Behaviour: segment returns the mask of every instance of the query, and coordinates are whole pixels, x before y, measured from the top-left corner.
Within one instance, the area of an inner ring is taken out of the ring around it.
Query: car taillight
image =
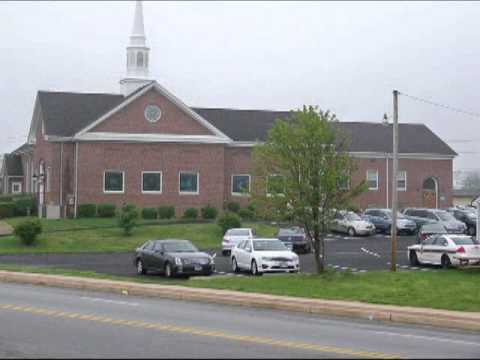
[[[426,239],[427,237],[427,235],[426,234],[422,234],[421,237],[421,239],[422,241]]]
[[[455,251],[458,253],[465,253],[465,248],[462,246],[460,247]]]

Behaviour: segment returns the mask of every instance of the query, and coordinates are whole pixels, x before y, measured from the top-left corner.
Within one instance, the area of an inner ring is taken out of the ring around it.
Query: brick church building
[[[133,203],[141,207],[155,207],[163,205],[174,205],[179,216],[188,207],[200,208],[208,204],[221,209],[227,201],[237,201],[244,205],[248,202],[248,195],[240,190],[251,187],[253,167],[251,153],[254,145],[265,140],[268,132],[275,120],[288,117],[289,111],[242,110],[190,107],[154,80],[149,78],[149,49],[146,45],[141,1],[136,3],[133,31],[127,49],[126,77],[120,81],[121,94],[38,91],[36,98],[27,143],[4,157],[0,181],[4,192],[10,193],[21,192],[35,193],[43,216],[55,218],[76,214],[78,205],[88,203],[121,205],[125,203]],[[452,201],[452,163],[456,153],[444,142],[423,124],[399,124],[399,171],[398,185],[400,206],[448,207]],[[363,208],[370,206],[389,207],[391,198],[392,140],[392,125],[379,122],[340,122],[336,125],[351,136],[350,153],[357,160],[358,169],[351,179],[351,183],[358,183],[365,178],[370,189],[358,199],[358,205]]]

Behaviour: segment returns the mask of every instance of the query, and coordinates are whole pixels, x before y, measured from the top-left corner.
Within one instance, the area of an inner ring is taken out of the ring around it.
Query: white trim
[[[379,189],[379,173],[378,169],[367,169],[366,172],[366,177],[368,188],[368,190],[373,191],[378,191]],[[369,177],[367,173],[375,171],[376,175],[376,187],[374,188],[369,186]]]
[[[264,144],[264,142],[257,142],[239,141],[234,141],[228,144],[229,147],[255,147],[253,146]]]
[[[104,170],[103,177],[103,193],[106,194],[124,194],[125,192],[125,171],[117,170]],[[122,191],[107,191],[105,188],[105,184],[106,174],[107,172],[112,173],[122,173]]]
[[[179,171],[178,176],[178,190],[180,195],[199,195],[200,189],[200,185],[199,172],[191,171]],[[196,175],[197,177],[197,190],[196,192],[186,191],[181,191],[180,186],[181,182],[180,179],[182,174]]]
[[[402,159],[408,159],[431,160],[447,160],[455,158],[455,155],[446,155],[430,153],[398,153],[398,157]],[[351,156],[357,158],[377,158],[382,159],[387,156],[389,159],[393,159],[393,155],[389,153],[387,154],[380,152],[346,152]]]
[[[246,196],[250,196],[251,188],[251,175],[249,174],[232,174],[231,177],[231,195],[234,196],[241,196],[245,197]],[[248,181],[248,193],[234,192],[233,189],[233,178],[236,176],[247,176],[249,180]]]
[[[163,175],[162,171],[142,171],[141,174],[141,193],[144,194],[162,194],[163,190]],[[143,190],[143,178],[144,174],[160,174],[160,190],[158,191],[147,191]]]
[[[191,117],[219,137],[230,142],[233,141],[226,135],[190,108],[179,99],[155,81],[151,81],[153,82],[133,96],[129,97],[123,102],[77,133],[74,137],[84,134],[98,125],[138,98],[140,97],[152,89],[154,89],[164,96]]]
[[[12,182],[11,185],[11,194],[21,194],[22,192],[22,182]],[[19,191],[14,191],[14,189],[17,184],[19,187]]]
[[[217,136],[209,135],[188,135],[166,134],[145,134],[141,133],[137,134],[125,133],[97,132],[90,132],[85,134],[77,136],[74,140],[79,141],[98,141],[105,142],[109,141],[124,142],[137,142],[146,143],[150,142],[155,143],[174,143],[215,144],[226,144],[230,141]]]
[[[401,175],[399,174],[404,173],[405,175],[405,186],[404,188],[400,188],[398,185],[398,182],[399,180],[397,176],[397,191],[406,192],[407,190],[407,171],[405,170],[399,170],[397,174],[397,175]]]

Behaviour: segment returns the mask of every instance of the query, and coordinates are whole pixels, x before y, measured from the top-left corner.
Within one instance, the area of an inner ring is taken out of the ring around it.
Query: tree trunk
[[[315,233],[314,246],[315,259],[316,263],[317,273],[319,274],[323,272],[325,267],[324,260],[324,240],[322,236],[321,237],[319,233]]]

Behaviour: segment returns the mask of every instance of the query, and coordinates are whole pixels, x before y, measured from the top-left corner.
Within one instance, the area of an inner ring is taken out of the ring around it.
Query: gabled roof
[[[5,154],[4,159],[4,161],[5,169],[3,169],[3,173],[8,176],[23,176],[23,168],[21,159],[20,155],[9,154]]]
[[[32,152],[34,147],[33,145],[28,143],[25,143],[18,148],[11,153],[17,155],[21,154],[28,153]]]
[[[90,124],[95,120],[122,102],[126,98],[122,95],[118,94],[86,93],[56,92],[38,91],[38,98],[40,103],[45,124],[45,133],[48,135],[68,137],[72,136]]]
[[[91,127],[144,92],[153,87],[170,97],[195,118],[222,137],[231,139],[235,142],[249,142],[265,141],[269,130],[277,119],[286,119],[292,114],[288,111],[248,110],[213,108],[188,107],[157,83],[153,81],[138,89],[127,97],[119,94],[106,94],[59,92],[52,92],[40,91],[38,96],[45,125],[45,134],[51,136],[70,137],[83,132]],[[360,152],[392,153],[392,124],[361,122],[339,122],[334,124],[344,133],[350,137],[350,152]],[[399,154],[438,154],[444,156],[457,156],[455,151],[423,124],[401,123],[399,127]]]

